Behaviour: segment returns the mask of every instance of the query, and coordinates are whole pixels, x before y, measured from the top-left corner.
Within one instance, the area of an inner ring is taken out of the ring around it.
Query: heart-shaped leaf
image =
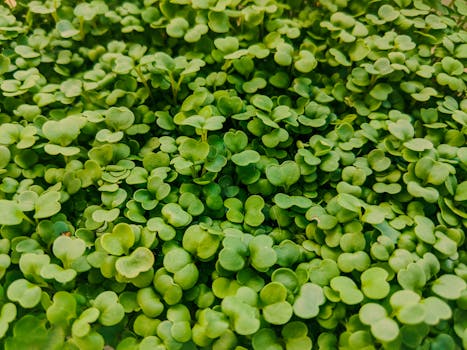
[[[93,307],[99,311],[99,316],[98,321],[104,326],[112,326],[120,322],[123,318],[125,314],[123,306],[119,303],[118,296],[115,292],[111,291],[104,291],[97,296],[92,302]]]
[[[116,271],[122,275],[127,278],[136,278],[139,274],[149,270],[153,266],[154,262],[154,255],[148,248],[144,247],[138,247],[128,256],[118,258],[115,264]]]
[[[300,291],[293,304],[293,310],[295,315],[301,318],[305,319],[309,319],[317,316],[319,312],[319,308],[326,300],[323,291],[321,287],[313,283],[306,283],[301,286]]]
[[[18,302],[23,308],[32,308],[37,305],[40,301],[42,292],[40,287],[26,280],[21,278],[14,281],[8,286],[7,293],[7,297],[12,301]]]
[[[131,226],[125,223],[118,223],[112,230],[112,232],[108,232],[103,234],[101,240],[102,247],[110,254],[119,256],[124,254],[128,254],[130,248],[134,245],[135,241],[135,234]]]
[[[61,197],[60,193],[55,191],[47,192],[40,195],[35,202],[35,211],[34,218],[38,219],[40,218],[44,218],[52,216],[60,211],[61,207],[60,201]]]
[[[15,202],[10,200],[0,199],[0,211],[3,215],[0,215],[0,225],[18,225],[23,221],[24,215],[21,209],[19,204]]]
[[[297,163],[292,161],[286,161],[279,165],[269,165],[266,169],[266,174],[267,178],[273,185],[278,186],[282,186],[287,188],[294,184],[299,180],[300,176],[300,169]]]

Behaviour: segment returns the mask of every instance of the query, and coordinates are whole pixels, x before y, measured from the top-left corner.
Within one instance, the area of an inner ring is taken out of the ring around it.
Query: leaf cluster
[[[0,342],[6,350],[36,348],[57,350],[240,349],[432,349],[455,350],[467,347],[467,254],[465,248],[467,193],[466,2],[427,0],[358,1],[336,0],[151,0],[120,1],[20,0],[0,6],[0,311]]]

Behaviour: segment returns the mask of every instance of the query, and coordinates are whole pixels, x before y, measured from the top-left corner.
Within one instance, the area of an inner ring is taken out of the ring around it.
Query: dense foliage
[[[68,0],[8,1],[0,9],[0,349],[81,349],[85,350],[214,349],[298,350],[317,349],[467,349],[467,259],[464,230],[467,226],[466,63],[467,54],[466,1],[390,0],[359,1],[337,0],[112,0],[74,1]]]

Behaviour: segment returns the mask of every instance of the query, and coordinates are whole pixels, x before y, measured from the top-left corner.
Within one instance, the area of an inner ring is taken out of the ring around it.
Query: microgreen
[[[284,349],[458,349],[467,347],[466,318],[467,274],[465,244],[467,185],[467,153],[465,130],[467,122],[465,1],[387,0],[369,2],[280,0],[171,1],[167,0],[103,1],[37,0],[28,2],[8,0],[0,4],[0,191],[0,343],[7,349]]]

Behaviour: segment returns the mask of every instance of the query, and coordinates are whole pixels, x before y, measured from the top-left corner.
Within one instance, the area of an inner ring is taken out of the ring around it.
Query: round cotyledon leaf
[[[61,194],[55,190],[50,192],[46,192],[40,195],[35,202],[35,211],[34,218],[38,219],[50,217],[59,212],[61,208],[61,202],[60,204]]]
[[[118,323],[124,318],[125,312],[123,306],[119,303],[118,296],[114,291],[104,291],[97,296],[91,303],[94,307],[100,311],[99,318],[99,322],[104,326],[110,326],[114,325]]]
[[[346,276],[337,276],[330,281],[330,285],[333,290],[339,293],[340,298],[345,304],[352,305],[360,303],[364,297],[360,290],[357,287],[353,280]]]
[[[135,234],[131,226],[125,223],[120,223],[115,225],[111,232],[104,233],[101,238],[101,242],[103,249],[110,254],[119,256],[125,254],[127,254],[129,250],[133,245],[135,241]]]
[[[118,272],[125,277],[129,278],[133,278],[137,277],[141,273],[147,271],[153,266],[155,260],[152,252],[148,248],[144,247],[138,247],[128,256],[118,258],[115,264],[115,267]]]
[[[231,157],[232,162],[240,166],[247,166],[247,165],[256,163],[260,161],[260,155],[257,151],[253,150],[245,150],[235,154]]]
[[[322,288],[316,284],[308,282],[302,285],[300,289],[299,293],[295,300],[293,304],[293,308],[294,314],[301,318],[308,319],[312,318],[317,316],[319,312],[319,306],[323,304],[326,300]]]
[[[390,285],[386,280],[388,277],[388,273],[385,269],[378,267],[371,267],[363,272],[361,276],[362,290],[365,295],[369,298],[374,299],[382,299],[386,297],[389,293],[390,289]]]
[[[384,318],[372,324],[370,329],[374,337],[381,341],[385,342],[389,342],[397,338],[399,334],[399,327],[396,321],[390,318]]]
[[[466,290],[467,286],[466,282],[460,277],[456,275],[450,274],[446,274],[441,276],[433,282],[432,288],[433,292],[442,297],[451,300],[455,300],[461,297],[462,293]]]
[[[54,255],[62,261],[66,265],[82,256],[86,249],[86,242],[80,238],[74,237],[69,237],[65,235],[62,235],[54,240],[52,248]]]
[[[10,200],[0,199],[0,225],[18,225],[23,221],[24,215],[18,203]]]
[[[41,298],[42,291],[40,287],[32,283],[25,279],[21,278],[14,281],[8,286],[7,293],[7,297],[12,301],[17,302],[24,308],[32,308],[40,302]]]
[[[209,152],[209,144],[204,141],[199,141],[189,138],[188,137],[179,147],[180,155],[184,158],[194,163],[199,162],[203,160],[208,156]]]
[[[279,165],[271,164],[266,169],[266,174],[267,178],[273,185],[278,186],[288,187],[292,185],[298,181],[300,177],[300,167],[296,162],[287,160]]]

